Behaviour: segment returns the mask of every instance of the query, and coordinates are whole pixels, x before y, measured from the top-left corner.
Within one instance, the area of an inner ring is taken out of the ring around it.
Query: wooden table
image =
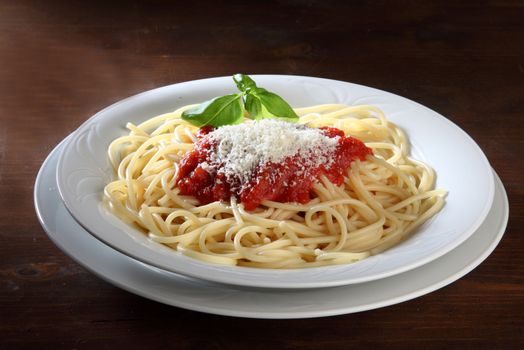
[[[356,1],[345,4],[335,1],[191,2],[153,1],[80,2],[2,1],[0,8],[0,348],[76,349],[153,348],[201,349],[284,348],[347,348],[358,345],[365,347],[459,349],[515,349],[524,347],[524,183],[522,178],[524,129],[524,10],[521,1]],[[400,94],[442,113],[466,131],[481,146],[506,186],[511,206],[510,221],[502,242],[485,262],[462,279],[436,292],[407,302],[377,310],[328,318],[295,320],[256,320],[217,316],[170,307],[130,294],[94,276],[65,255],[49,240],[39,224],[33,208],[32,191],[36,173],[51,149],[95,112],[120,99],[159,86],[200,78],[228,75],[238,72],[310,75],[355,82]]]

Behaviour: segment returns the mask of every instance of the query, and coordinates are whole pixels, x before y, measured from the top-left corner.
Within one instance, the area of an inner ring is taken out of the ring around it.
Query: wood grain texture
[[[317,348],[344,349],[362,345],[370,348],[485,349],[524,349],[524,184],[522,175],[524,132],[524,12],[522,1],[277,1],[253,2],[233,1],[146,1],[14,1],[0,0],[0,349],[32,348],[45,349],[175,348],[180,349],[313,349]],[[32,203],[33,182],[40,165],[52,148],[96,111],[127,96],[162,85],[208,77],[228,75],[238,72],[310,75],[355,82],[400,94],[442,113],[469,133],[484,151],[506,186],[511,206],[509,225],[501,244],[483,264],[462,279],[434,293],[397,305],[372,311],[328,318],[284,321],[242,319],[209,315],[170,307],[135,296],[102,281],[71,260],[50,242],[37,220]]]

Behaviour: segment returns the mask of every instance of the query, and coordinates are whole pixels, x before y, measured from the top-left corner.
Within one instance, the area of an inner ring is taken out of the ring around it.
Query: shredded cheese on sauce
[[[211,162],[201,166],[210,173],[219,168],[223,171],[228,179],[235,179],[243,185],[249,182],[256,168],[269,162],[277,164],[288,158],[298,156],[306,168],[315,168],[321,165],[329,167],[333,161],[330,156],[335,152],[339,137],[328,137],[321,129],[311,128],[301,124],[287,122],[274,119],[263,119],[259,121],[248,122],[241,124],[221,127],[213,131],[206,136],[217,145],[214,151],[210,155]]]

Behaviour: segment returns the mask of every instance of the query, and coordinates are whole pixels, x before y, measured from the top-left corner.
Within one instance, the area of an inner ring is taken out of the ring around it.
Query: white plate
[[[283,290],[247,288],[223,285],[185,277],[149,266],[111,249],[88,233],[72,218],[63,205],[56,190],[55,176],[58,147],[50,155],[39,172],[35,186],[35,205],[41,224],[55,244],[80,264],[107,281],[128,291],[159,302],[192,310],[223,315],[258,318],[301,318],[326,316],[350,313],[378,308],[406,301],[434,291],[464,276],[490,255],[502,237],[508,221],[508,201],[502,184],[496,176],[496,193],[494,203],[485,221],[469,239],[452,251],[430,263],[408,272],[376,281],[339,287],[301,290]]]
[[[137,124],[153,116],[173,110],[183,105],[194,103],[234,91],[234,83],[230,77],[208,79],[177,84],[149,91],[132,97],[110,106],[87,121],[77,130],[66,144],[58,162],[57,181],[59,191],[67,208],[78,222],[98,239],[127,255],[148,264],[173,272],[217,282],[248,286],[284,288],[324,287],[365,282],[390,276],[418,267],[435,259],[452,250],[469,237],[484,220],[493,201],[494,183],[490,165],[481,150],[469,136],[449,120],[417,103],[383,91],[344,82],[308,77],[270,75],[253,77],[259,84],[282,95],[295,107],[322,103],[369,104],[382,108],[387,116],[406,131],[419,158],[428,162],[438,172],[437,187],[449,190],[447,204],[441,212],[427,224],[422,226],[410,239],[383,253],[353,264],[305,269],[275,270],[213,265],[189,258],[161,244],[149,240],[144,234],[110,214],[101,204],[103,187],[111,180],[112,171],[107,158],[107,147],[112,140],[126,132],[123,126],[130,121]]]

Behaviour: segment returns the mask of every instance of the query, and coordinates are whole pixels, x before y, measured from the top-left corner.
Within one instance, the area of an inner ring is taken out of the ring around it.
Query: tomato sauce
[[[314,183],[318,181],[323,174],[334,184],[341,185],[348,168],[355,159],[363,160],[373,152],[358,139],[344,135],[342,130],[331,127],[320,128],[326,136],[333,138],[338,137],[337,146],[332,154],[325,154],[326,158],[333,160],[327,165],[311,166],[307,159],[300,155],[289,157],[278,163],[269,162],[257,167],[246,184],[232,183],[219,168],[212,171],[206,170],[206,164],[210,163],[210,157],[216,145],[204,136],[214,129],[210,127],[203,127],[197,134],[198,141],[194,149],[181,160],[177,180],[177,185],[180,190],[180,194],[195,196],[201,204],[205,204],[220,200],[227,201],[233,196],[237,197],[243,204],[246,210],[254,210],[263,200],[270,200],[284,203],[288,202],[307,203],[312,199],[312,188]]]

